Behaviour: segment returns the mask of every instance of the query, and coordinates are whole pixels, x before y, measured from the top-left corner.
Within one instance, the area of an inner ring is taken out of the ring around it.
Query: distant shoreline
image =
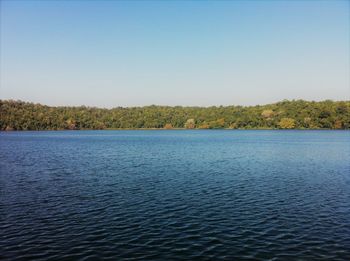
[[[106,129],[79,129],[71,130],[67,129],[47,130],[0,130],[0,133],[23,132],[68,132],[91,131],[144,131],[220,131],[224,130],[229,131],[349,131],[350,133],[350,129],[276,129],[268,129],[258,128],[252,129],[254,128],[248,129],[236,129],[224,128],[218,129],[220,128],[214,129],[197,129],[175,128],[171,129],[159,128],[128,128],[122,129],[112,128],[108,128]]]
[[[78,107],[53,107],[21,101],[7,100],[0,100],[0,130],[10,131],[15,130],[140,130],[154,130],[214,129],[262,130],[294,129],[311,130],[350,129],[350,101],[337,101],[327,100],[319,102],[300,100],[285,100],[271,104],[251,106],[219,106],[203,107],[159,106],[154,105],[141,107],[137,107],[105,109],[82,106]]]

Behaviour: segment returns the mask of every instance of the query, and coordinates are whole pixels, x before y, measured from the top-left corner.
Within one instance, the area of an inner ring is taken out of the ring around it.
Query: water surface
[[[0,260],[95,260],[99,258],[106,260],[172,260],[197,259],[204,260],[265,259],[280,260],[350,260],[350,131],[236,131],[224,130],[174,131],[98,131],[0,132]]]

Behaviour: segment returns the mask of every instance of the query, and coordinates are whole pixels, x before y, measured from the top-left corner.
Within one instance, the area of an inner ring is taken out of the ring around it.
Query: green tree
[[[312,102],[300,100],[286,101],[260,106],[239,106],[183,107],[155,106],[135,107],[129,108],[117,107],[110,110],[84,106],[76,107],[53,107],[20,101],[6,100],[0,100],[0,130],[47,130],[80,129],[128,128],[168,128],[170,125],[175,128],[230,128],[248,129],[253,128],[277,128],[346,129],[350,129],[350,101],[333,102],[333,101]]]

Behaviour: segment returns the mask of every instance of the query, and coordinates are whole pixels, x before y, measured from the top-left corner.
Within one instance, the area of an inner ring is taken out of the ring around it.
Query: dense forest
[[[297,100],[290,101],[286,100],[272,104],[253,106],[215,106],[209,107],[153,106],[105,109],[84,106],[76,107],[53,107],[20,101],[6,100],[0,100],[0,130],[60,130],[67,129],[71,130],[80,129],[122,129],[159,128],[170,129],[174,128],[203,129],[218,129],[222,128],[239,129],[350,129],[350,101],[335,101],[328,100],[320,102]]]

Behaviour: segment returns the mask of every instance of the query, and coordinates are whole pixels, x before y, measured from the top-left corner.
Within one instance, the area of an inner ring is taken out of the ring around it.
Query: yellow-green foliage
[[[295,120],[290,118],[282,118],[280,122],[279,123],[280,128],[285,129],[293,129],[295,126]]]

